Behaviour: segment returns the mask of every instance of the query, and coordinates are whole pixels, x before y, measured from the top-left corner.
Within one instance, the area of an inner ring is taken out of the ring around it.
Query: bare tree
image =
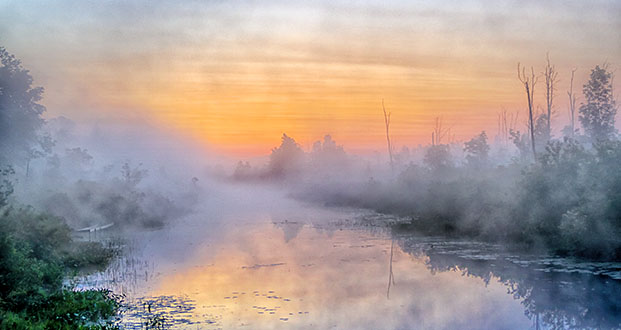
[[[519,111],[515,112],[509,112],[503,108],[497,115],[498,121],[498,140],[506,145],[510,140],[511,136],[510,132],[515,131],[518,121],[519,115]]]
[[[507,114],[507,110],[503,108],[498,114],[497,117],[498,123],[498,129],[497,138],[499,142],[505,145],[506,145],[509,137],[509,126]]]
[[[437,145],[441,144],[442,139],[449,133],[450,133],[450,127],[446,129],[444,127],[443,129],[443,124],[442,117],[436,117],[435,119],[435,123],[434,130],[432,133],[432,145]]]
[[[530,133],[532,150],[534,159],[536,159],[536,154],[534,132],[533,107],[533,100],[534,88],[536,84],[538,79],[535,74],[533,69],[531,66],[531,75],[527,76],[525,69],[520,67],[520,63],[518,63],[518,78],[523,85],[524,85],[527,96],[529,113],[529,129]]]
[[[544,72],[545,82],[546,97],[547,115],[547,131],[551,136],[551,120],[553,104],[554,97],[554,93],[556,88],[555,85],[558,81],[557,77],[558,73],[553,65],[551,65],[549,54],[546,54],[546,64]]]
[[[515,114],[513,113],[510,114],[509,129],[509,131],[514,130],[516,129],[519,117],[519,109]]]
[[[389,132],[390,120],[391,113],[387,113],[387,112],[384,105],[384,101],[382,98],[382,106],[384,115],[387,144],[389,156],[390,161],[391,169],[394,170],[394,166],[393,159],[392,149]]]
[[[576,69],[574,68],[571,73],[570,88],[567,93],[569,98],[569,111],[571,123],[570,122],[571,128],[571,136],[573,139],[575,132],[575,117],[576,101],[576,97],[573,91],[573,85],[574,77]]]

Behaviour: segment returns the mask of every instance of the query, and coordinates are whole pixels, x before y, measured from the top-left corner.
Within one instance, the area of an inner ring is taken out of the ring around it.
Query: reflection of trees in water
[[[305,223],[285,220],[281,222],[273,222],[274,226],[283,230],[285,242],[288,242],[296,237],[303,227]]]
[[[389,266],[389,276],[387,290],[387,297],[389,300],[390,296],[390,291],[391,285],[392,285],[396,284],[394,282],[393,263],[394,244],[395,240],[393,238],[391,241],[390,255]]]
[[[494,277],[507,286],[507,293],[512,295],[515,299],[521,299],[525,309],[525,313],[534,323],[535,328],[592,328],[605,329],[621,327],[621,282],[597,272],[593,263],[590,267],[574,268],[565,259],[519,256],[513,255],[502,251],[499,247],[490,245],[470,242],[412,237],[398,239],[398,243],[402,250],[413,255],[427,257],[427,266],[432,273],[450,271],[460,272],[464,275],[478,277],[488,284]],[[618,265],[608,264],[608,267],[619,269]]]
[[[285,242],[288,242],[296,237],[304,227],[310,228],[318,234],[324,234],[328,237],[332,237],[335,232],[341,230],[358,230],[363,229],[366,233],[383,238],[390,234],[390,228],[386,225],[392,225],[400,222],[400,218],[395,216],[388,216],[366,211],[359,214],[351,215],[342,218],[336,217],[326,222],[324,218],[318,221],[313,219],[304,217],[291,219],[279,218],[273,220],[272,224],[277,228],[283,231],[285,238]]]

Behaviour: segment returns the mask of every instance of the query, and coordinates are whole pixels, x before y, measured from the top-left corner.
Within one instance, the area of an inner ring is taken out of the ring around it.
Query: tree
[[[51,154],[54,146],[55,142],[48,133],[37,135],[36,144],[27,149],[26,156],[26,172],[25,174],[28,178],[30,170],[30,162],[35,159]]]
[[[551,133],[551,120],[553,104],[554,97],[554,93],[556,89],[555,85],[558,81],[557,79],[558,73],[553,65],[551,65],[549,54],[547,54],[546,59],[546,66],[544,72],[546,96],[547,116],[547,129],[548,135],[546,141],[550,139]]]
[[[548,129],[548,125],[549,119],[546,113],[541,113],[535,118],[534,133],[537,150],[543,151],[546,145],[550,139],[551,134]]]
[[[132,167],[129,162],[125,162],[122,166],[121,170],[121,174],[122,182],[125,184],[126,188],[135,188],[143,179],[147,177],[149,171],[141,168],[142,164],[143,163],[139,163],[136,167]]]
[[[616,133],[615,124],[616,108],[615,101],[613,97],[613,90],[612,83],[613,77],[612,73],[607,71],[607,66],[601,67],[598,64],[591,72],[589,81],[583,86],[583,92],[586,103],[581,104],[579,111],[579,119],[587,135],[594,141],[608,140]]]
[[[434,127],[434,131],[432,133],[432,145],[438,145],[442,144],[442,139],[448,134],[450,139],[450,128],[443,128],[443,122],[442,117],[435,117]]]
[[[469,141],[465,143],[464,148],[464,152],[466,152],[466,159],[469,165],[475,167],[480,167],[485,165],[487,161],[490,148],[487,142],[487,136],[484,130],[480,134],[474,137]]]
[[[315,169],[330,170],[337,170],[339,167],[342,168],[348,164],[348,158],[346,153],[342,146],[336,144],[336,142],[332,139],[331,135],[325,135],[323,142],[317,141],[313,144],[312,151],[310,155],[311,166]]]
[[[520,70],[520,65],[518,62],[518,78],[525,88],[526,93],[528,102],[529,116],[529,126],[533,156],[533,159],[536,159],[536,155],[534,125],[534,119],[533,106],[534,108],[533,100],[534,88],[537,82],[537,78],[535,75],[534,70],[531,66],[531,73],[530,77],[526,75],[525,67]]]
[[[239,160],[233,174],[233,178],[237,180],[242,180],[250,178],[252,175],[252,168],[249,162],[248,161],[244,162]]]
[[[447,169],[453,166],[449,149],[449,145],[445,144],[437,144],[429,146],[424,156],[423,163],[429,168],[434,171],[438,171]]]
[[[385,122],[386,137],[387,141],[387,146],[389,155],[391,170],[394,170],[394,166],[393,159],[392,149],[389,132],[390,119],[391,113],[387,113],[384,105],[384,101],[382,99],[382,105]]]
[[[269,175],[273,177],[282,177],[290,174],[296,171],[300,168],[304,155],[303,151],[294,139],[283,133],[281,145],[277,148],[273,148],[270,156],[269,165]]]
[[[9,199],[14,190],[13,186],[13,182],[10,180],[10,176],[14,174],[13,169],[9,166],[0,168],[0,211],[9,204]]]
[[[13,55],[7,52],[5,48],[0,47],[0,162],[10,163],[18,161],[28,164],[30,160],[38,155],[38,148],[46,152],[50,140],[40,137],[39,130],[45,121],[40,117],[45,110],[44,106],[38,103],[42,99],[43,87],[32,87],[33,79],[28,70],[23,68],[20,61]]]
[[[573,139],[576,131],[575,124],[576,97],[573,91],[573,87],[574,77],[576,69],[573,69],[571,73],[570,87],[567,93],[569,98],[569,103],[570,125],[570,131],[571,129],[570,136]]]
[[[89,154],[87,149],[85,149],[78,147],[73,148],[68,148],[65,150],[65,154],[63,158],[63,162],[65,163],[65,167],[67,168],[75,174],[82,173],[86,173],[92,166],[93,162],[93,157]],[[122,171],[126,170],[123,167]]]
[[[528,141],[527,137],[518,130],[510,129],[509,133],[510,135],[510,139],[518,150],[519,152],[520,158],[522,161],[526,161],[528,157],[529,151]]]

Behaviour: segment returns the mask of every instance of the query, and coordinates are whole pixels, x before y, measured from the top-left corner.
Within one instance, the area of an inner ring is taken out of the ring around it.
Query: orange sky
[[[196,137],[226,154],[247,157],[269,153],[284,131],[305,147],[329,133],[349,151],[366,152],[384,149],[382,98],[393,115],[392,135],[397,147],[429,143],[434,118],[441,115],[457,141],[465,139],[484,129],[491,138],[496,134],[497,113],[502,109],[525,114],[525,97],[515,73],[518,61],[542,71],[547,50],[559,72],[556,129],[567,123],[566,92],[571,68],[577,67],[576,90],[584,83],[591,67],[607,61],[616,70],[621,60],[621,4],[616,1],[585,2],[471,1],[410,2],[397,0],[385,2],[310,1],[302,5],[276,1],[256,3],[243,1],[170,3],[161,1],[87,3],[10,1],[0,2],[0,44],[20,58],[46,90],[45,99],[49,117],[62,115],[79,120],[124,121],[138,117]],[[535,92],[536,103],[543,104],[543,83]]]

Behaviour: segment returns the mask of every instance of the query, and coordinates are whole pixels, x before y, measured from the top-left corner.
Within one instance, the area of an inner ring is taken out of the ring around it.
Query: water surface
[[[501,246],[468,241],[400,234],[390,228],[401,220],[361,211],[319,208],[288,201],[265,206],[230,208],[225,212],[191,216],[163,230],[134,234],[127,256],[117,261],[106,271],[89,277],[82,285],[106,287],[125,295],[130,307],[124,314],[123,323],[128,328],[142,328],[146,319],[157,320],[178,329],[223,329],[237,328],[260,329],[296,328],[305,329],[479,329],[483,328],[510,329],[585,327],[620,328],[621,265],[613,263],[588,263],[542,255],[526,255],[505,251]]]

